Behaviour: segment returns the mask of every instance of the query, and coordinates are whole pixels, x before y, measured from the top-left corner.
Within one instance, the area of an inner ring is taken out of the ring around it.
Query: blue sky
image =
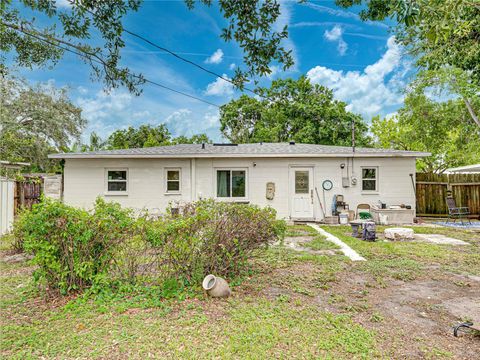
[[[313,82],[332,88],[337,99],[347,102],[349,110],[361,114],[368,123],[373,115],[385,116],[393,113],[403,104],[403,96],[400,91],[412,73],[411,63],[402,53],[401,48],[396,45],[386,23],[366,23],[358,20],[358,8],[346,10],[336,7],[333,1],[310,1],[304,5],[294,1],[281,1],[282,14],[276,26],[289,25],[290,38],[283,45],[292,50],[296,63],[289,71],[282,71],[275,66],[271,75],[260,80],[260,84],[266,86],[274,79],[291,77],[296,78],[305,73]],[[65,58],[53,69],[21,70],[21,74],[30,81],[48,81],[59,87],[65,86],[69,87],[71,100],[83,109],[83,115],[89,122],[84,138],[93,130],[104,137],[116,129],[141,125],[166,123],[173,135],[188,135],[204,132],[217,141],[222,140],[219,128],[219,116],[217,108],[150,85],[144,85],[142,94],[137,97],[120,88],[109,93],[103,92],[101,83],[92,81],[88,67],[72,54],[66,54]],[[220,37],[221,29],[226,23],[215,4],[210,8],[198,3],[193,11],[188,10],[182,0],[176,1],[145,1],[138,12],[127,15],[125,27],[214,71],[229,77],[233,76],[235,66],[242,66],[242,52],[235,43],[225,43]],[[231,85],[125,34],[126,47],[122,54],[122,64],[130,67],[132,71],[141,72],[149,79],[220,105],[240,95]]]

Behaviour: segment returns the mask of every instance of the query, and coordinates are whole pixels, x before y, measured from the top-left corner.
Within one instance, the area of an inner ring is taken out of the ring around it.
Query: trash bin
[[[375,241],[376,239],[376,226],[374,222],[370,222],[369,220],[369,222],[365,222],[363,225],[363,230],[362,239],[368,241]]]

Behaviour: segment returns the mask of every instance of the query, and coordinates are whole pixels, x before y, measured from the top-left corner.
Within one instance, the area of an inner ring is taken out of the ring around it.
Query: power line
[[[173,56],[206,72],[214,76],[232,84],[237,87],[238,87],[237,83],[226,77],[208,69],[201,65],[196,63],[195,62],[181,56],[177,53],[157,44],[146,38],[142,36],[127,29],[123,28],[122,30],[127,33],[151,45],[152,46],[157,48]],[[244,87],[242,89],[259,96],[265,99],[270,99],[264,95],[260,94],[249,88]],[[82,9],[93,16],[95,16],[95,12],[79,4]],[[74,4],[73,0],[68,0],[72,5]]]
[[[212,71],[197,63],[179,55],[179,54],[172,51],[164,47],[159,45],[144,37],[140,35],[130,31],[124,28],[123,31],[147,43],[152,46],[161,50],[177,58],[198,68],[214,76],[232,84],[236,86],[238,85],[235,82],[228,78],[213,71]],[[263,97],[262,95],[258,94],[253,90],[245,87],[243,89],[256,95]]]
[[[68,47],[65,47],[54,43],[41,37],[21,29],[16,28],[8,24],[2,22],[2,24],[24,34],[37,39],[46,43],[50,45],[84,58],[97,63],[103,66],[108,67],[108,65],[102,60],[98,60],[92,57],[94,56],[100,59],[99,57],[93,54],[86,55],[85,53],[81,53]],[[220,106],[203,99],[199,98],[195,96],[172,88],[157,82],[138,75],[132,74],[130,73],[131,76],[148,83],[181,95],[188,97],[215,107],[220,108]]]

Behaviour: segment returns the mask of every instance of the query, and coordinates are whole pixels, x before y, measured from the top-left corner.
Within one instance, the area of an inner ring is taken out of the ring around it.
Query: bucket
[[[339,216],[340,224],[344,225],[348,224],[349,218],[348,213],[341,213]]]

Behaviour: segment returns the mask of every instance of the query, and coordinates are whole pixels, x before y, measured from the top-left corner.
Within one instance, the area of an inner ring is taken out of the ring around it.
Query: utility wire
[[[129,30],[124,28],[123,31],[129,34],[134,37],[138,38],[152,46],[169,54],[206,72],[214,76],[232,84],[238,87],[238,85],[232,80],[206,68],[203,66],[197,63],[179,55],[179,54],[172,51],[164,47],[159,45],[144,37]],[[259,96],[264,97],[264,96],[247,87],[243,87],[243,89],[249,92]]]
[[[239,86],[232,80],[206,68],[203,66],[197,63],[179,55],[179,54],[155,43],[148,39],[142,36],[127,29],[123,28],[122,30],[130,35],[139,39],[162,51],[166,52],[171,55],[208,73],[214,76],[232,84],[237,87]],[[265,99],[269,99],[266,95],[260,94],[249,88],[243,87],[242,89],[259,96]],[[80,7],[86,12],[95,17],[95,12],[85,7],[80,4],[76,4]],[[73,5],[75,4],[73,0],[67,0]]]
[[[16,28],[8,24],[2,22],[2,24],[24,34],[34,38],[50,45],[84,58],[97,63],[103,66],[109,66],[104,62],[93,58],[92,59],[93,55],[86,55],[85,53],[81,53],[68,47],[63,46],[54,43],[41,37],[24,30]],[[208,101],[172,88],[157,82],[135,74],[130,74],[131,76],[144,81],[148,83],[181,95],[188,97],[215,107],[220,108],[220,106],[216,104],[212,103]]]

